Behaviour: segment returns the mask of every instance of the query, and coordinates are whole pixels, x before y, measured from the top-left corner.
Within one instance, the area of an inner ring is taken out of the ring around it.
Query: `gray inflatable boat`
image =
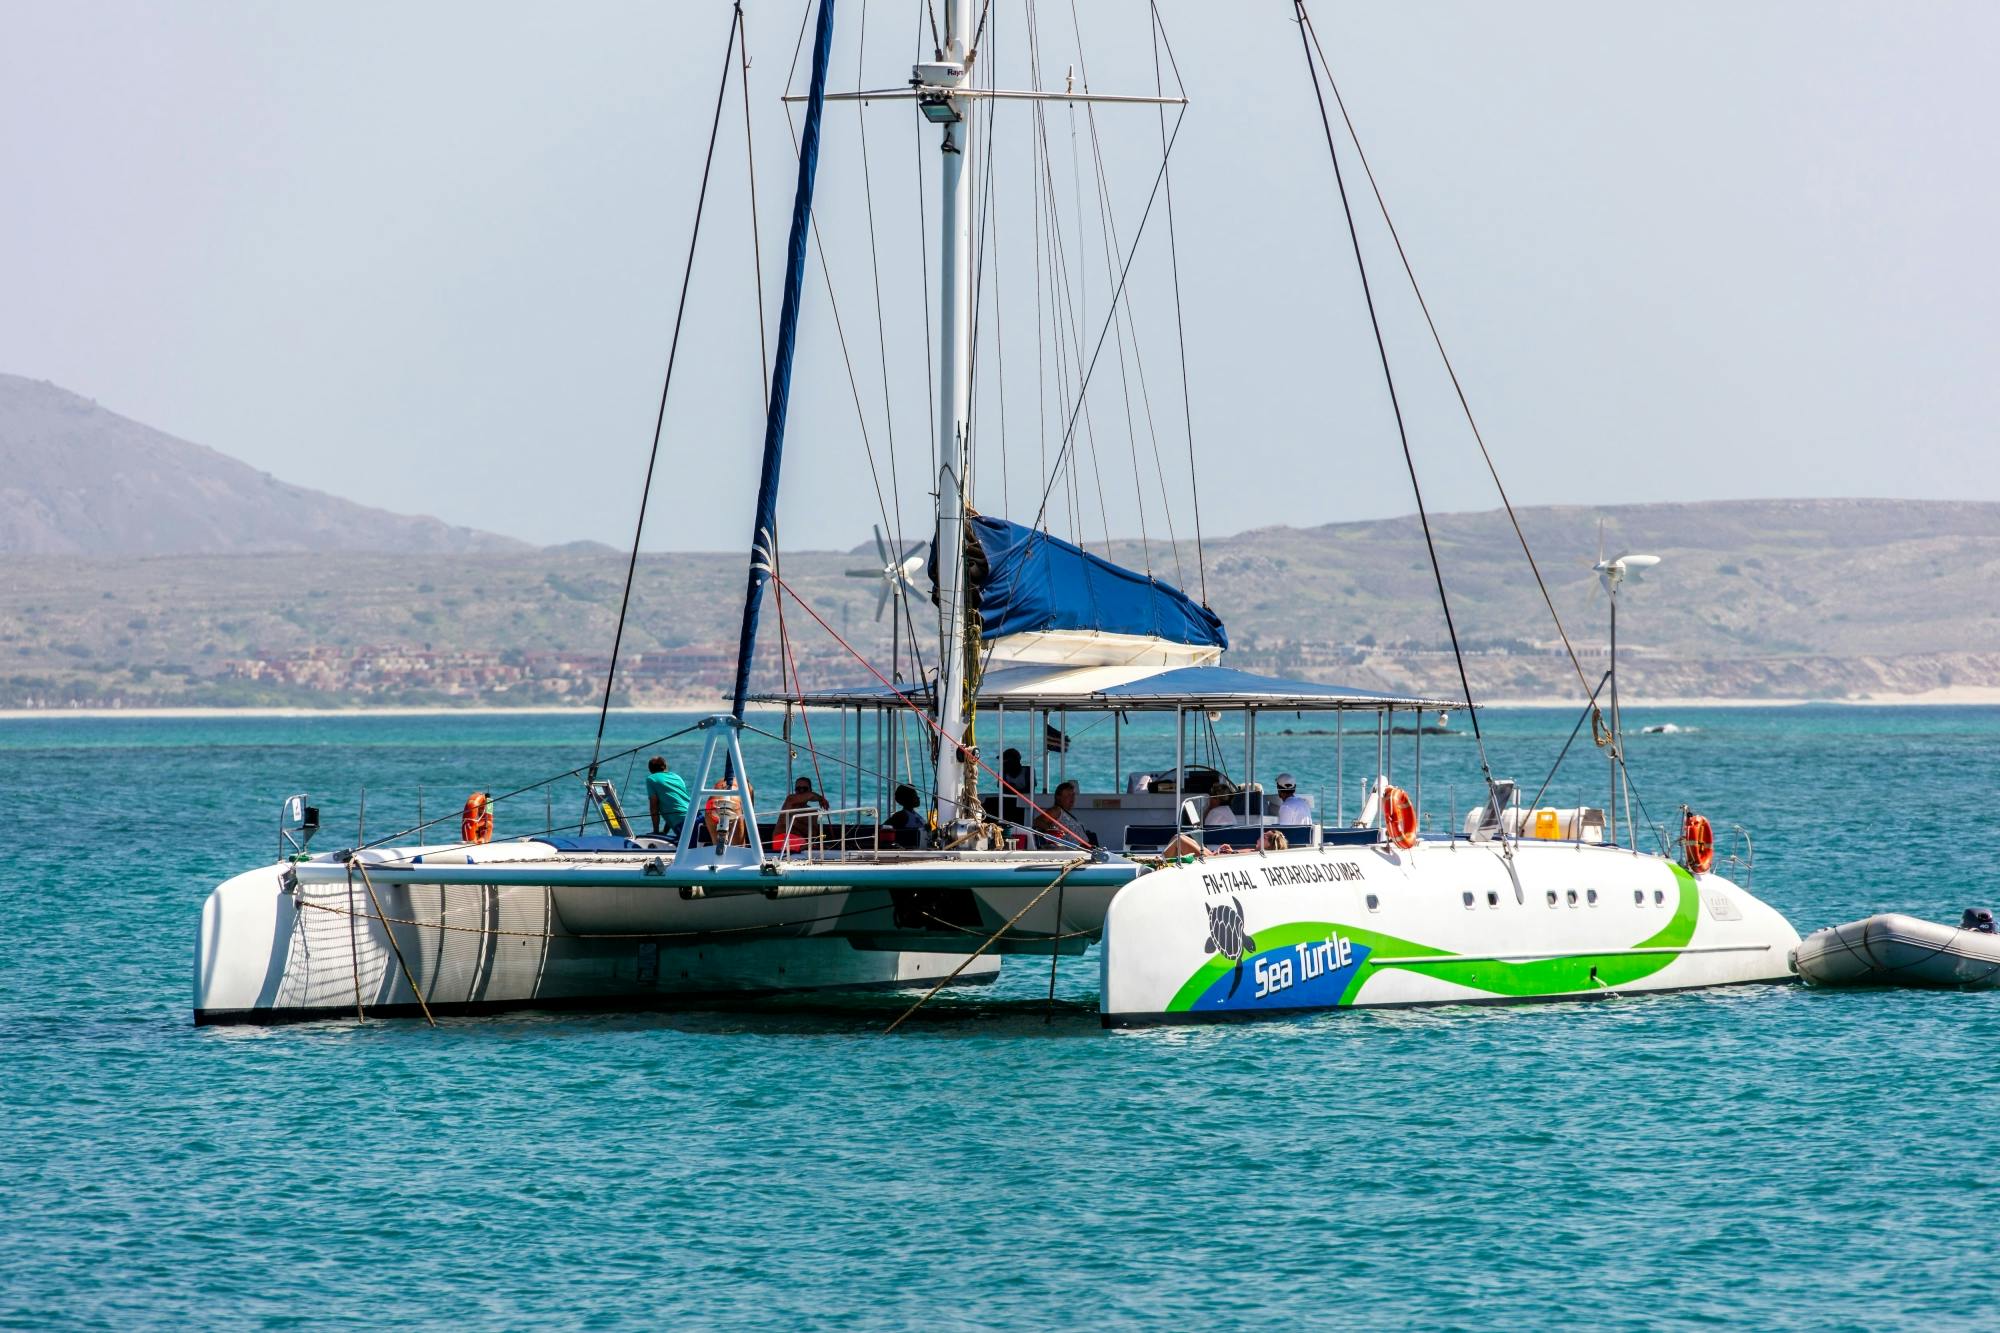
[[[1807,983],[1818,986],[1891,986],[1958,989],[2000,988],[2000,934],[1994,933],[1994,914],[1984,909],[1969,909],[1960,928],[1897,914],[1882,914],[1814,932],[1801,941],[1793,955],[1793,968]]]

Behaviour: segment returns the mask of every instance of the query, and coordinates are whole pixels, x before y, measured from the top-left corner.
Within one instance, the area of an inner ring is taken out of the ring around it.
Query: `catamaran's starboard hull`
[[[290,883],[283,863],[235,876],[212,891],[204,906],[195,960],[194,1017],[197,1024],[264,1024],[341,1017],[421,1014],[413,979],[433,1014],[483,1014],[523,1009],[649,1010],[769,994],[933,985],[965,961],[962,954],[865,950],[825,930],[846,908],[839,896],[790,905],[777,927],[705,932],[699,942],[660,932],[580,937],[563,922],[555,893],[546,887],[374,883],[332,884]],[[1000,960],[981,957],[966,967],[954,984],[988,983],[998,975]]]
[[[1196,1022],[1338,1008],[1547,1001],[1792,980],[1786,960],[1799,936],[1777,912],[1719,875],[1694,876],[1669,861],[1615,848],[1578,844],[1514,843],[1508,848],[1459,841],[1401,850],[1391,847],[1327,848],[1215,858],[1146,875],[1117,896],[1106,919],[1100,1009],[1106,1026]]]

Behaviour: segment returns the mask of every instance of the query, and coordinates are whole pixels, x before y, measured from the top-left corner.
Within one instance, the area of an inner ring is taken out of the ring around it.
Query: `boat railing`
[[[1731,869],[1731,879],[1735,878],[1734,872],[1739,866],[1743,872],[1741,886],[1747,891],[1752,889],[1754,884],[1754,847],[1751,836],[1745,828],[1739,824],[1730,826],[1732,834],[1742,842],[1743,854],[1740,858],[1733,850],[1723,859],[1723,864]]]
[[[819,809],[799,809],[780,812],[770,849],[777,859],[787,861],[821,862],[851,851],[880,853],[882,849],[880,806],[869,804]],[[864,841],[857,844],[854,840],[855,833],[864,834]]]

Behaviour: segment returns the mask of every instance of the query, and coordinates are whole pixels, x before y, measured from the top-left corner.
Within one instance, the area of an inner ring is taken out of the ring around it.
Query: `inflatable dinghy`
[[[1823,986],[1891,986],[1968,989],[2000,988],[2000,934],[1994,933],[1993,913],[1984,909],[1969,909],[1959,928],[1898,914],[1882,914],[1812,933],[1799,943],[1794,955],[1793,968],[1808,984]]]

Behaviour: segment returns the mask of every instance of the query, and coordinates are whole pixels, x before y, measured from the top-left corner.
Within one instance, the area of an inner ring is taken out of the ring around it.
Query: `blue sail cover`
[[[988,570],[979,595],[983,639],[1052,631],[1089,631],[1160,638],[1174,643],[1227,649],[1229,641],[1221,619],[1172,585],[1115,564],[1042,531],[985,515],[970,515],[970,520]]]

